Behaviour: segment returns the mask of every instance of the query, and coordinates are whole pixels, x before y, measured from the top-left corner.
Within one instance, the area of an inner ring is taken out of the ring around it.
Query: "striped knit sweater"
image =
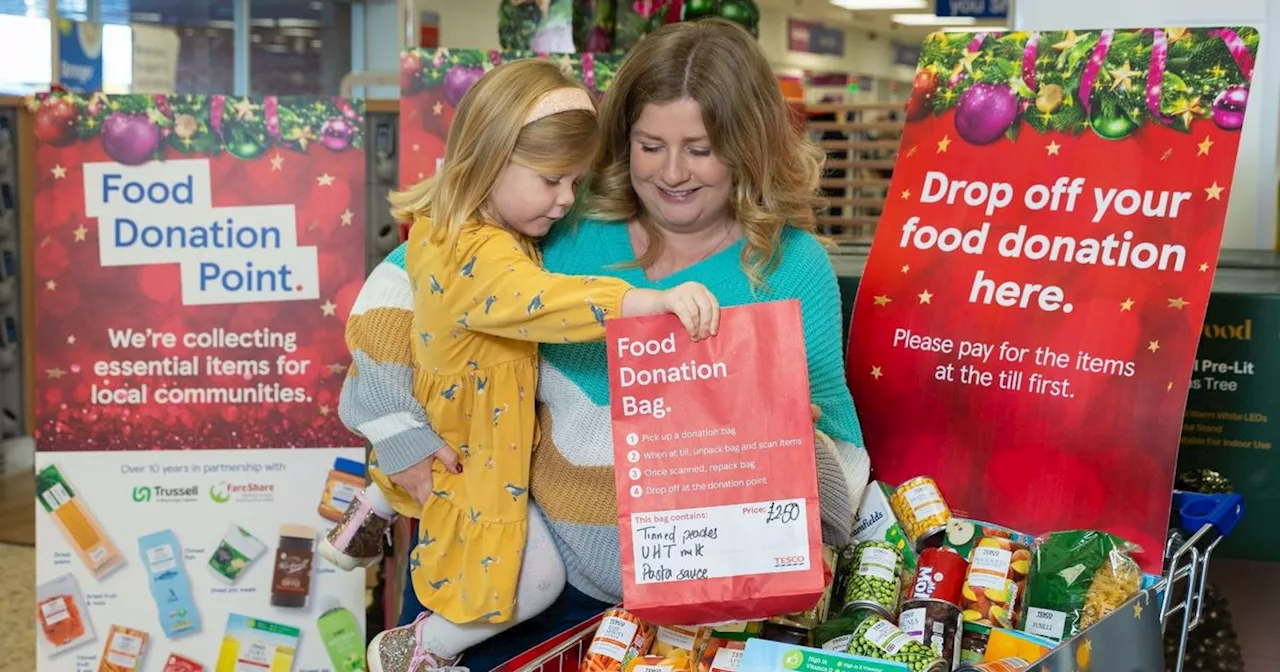
[[[641,269],[618,266],[635,259],[624,225],[587,219],[574,226],[558,226],[542,247],[546,268],[557,273],[619,277],[638,287],[665,289],[687,281],[703,282],[726,306],[796,297],[801,303],[812,399],[822,410],[817,433],[817,460],[824,542],[841,545],[848,540],[856,508],[869,475],[869,465],[853,403],[845,383],[842,347],[841,304],[835,273],[821,244],[811,235],[789,228],[782,235],[781,262],[767,279],[767,289],[754,295],[741,266],[742,242],[658,282],[648,280]],[[549,522],[573,586],[593,598],[615,603],[622,599],[606,352],[603,343],[543,345],[538,390],[541,441],[534,451],[531,486],[533,500]],[[374,444],[384,473],[397,473],[422,460],[442,445],[411,393],[412,366],[410,357],[411,295],[402,244],[375,269],[360,292],[347,327],[347,341],[354,360],[342,392],[339,409],[343,422]]]

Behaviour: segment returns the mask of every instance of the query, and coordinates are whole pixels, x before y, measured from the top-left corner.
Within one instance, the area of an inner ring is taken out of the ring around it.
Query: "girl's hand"
[[[686,282],[672,289],[661,292],[659,299],[663,311],[676,314],[695,342],[717,334],[720,318],[720,306],[716,297],[702,284],[694,282]]]
[[[409,468],[403,471],[387,476],[393,483],[410,494],[419,505],[424,505],[431,496],[433,491],[434,481],[432,471],[435,462],[439,461],[444,469],[450,472],[458,474],[462,473],[462,468],[457,453],[447,446],[441,448],[435,453]]]

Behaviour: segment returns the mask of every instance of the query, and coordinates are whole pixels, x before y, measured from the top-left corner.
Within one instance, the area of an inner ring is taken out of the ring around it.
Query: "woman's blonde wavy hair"
[[[435,175],[403,191],[390,193],[391,214],[397,222],[429,221],[431,241],[454,249],[460,231],[468,223],[490,219],[483,214],[486,201],[504,166],[511,162],[548,174],[568,174],[587,166],[597,154],[600,137],[595,113],[584,110],[571,110],[552,114],[526,125],[524,121],[543,96],[560,88],[586,88],[549,60],[527,59],[504,63],[484,75],[462,98],[448,134],[443,164]]]
[[[714,154],[728,166],[734,182],[729,206],[744,231],[743,267],[753,287],[759,289],[780,259],[777,249],[785,226],[814,232],[816,212],[825,202],[817,195],[824,153],[795,127],[774,73],[761,47],[744,28],[721,18],[665,25],[639,42],[626,57],[605,94],[600,113],[602,145],[591,186],[590,213],[604,220],[638,221],[648,233],[649,247],[636,264],[645,268],[656,261],[662,250],[662,233],[644,211],[632,185],[630,171],[631,130],[646,105],[689,99],[699,103]]]

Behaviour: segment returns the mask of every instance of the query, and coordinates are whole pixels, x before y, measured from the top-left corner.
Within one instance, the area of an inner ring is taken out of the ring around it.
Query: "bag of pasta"
[[[1038,539],[1034,544],[1021,621],[1025,632],[1057,641],[1065,640],[1097,622],[1140,591],[1141,571],[1129,554],[1142,551],[1139,547],[1119,537],[1094,530],[1075,530],[1054,533]]]

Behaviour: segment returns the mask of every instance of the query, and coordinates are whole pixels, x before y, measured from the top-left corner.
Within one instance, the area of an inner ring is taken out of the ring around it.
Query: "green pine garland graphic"
[[[45,101],[64,99],[75,107],[74,129],[81,142],[101,136],[109,119],[116,114],[128,115],[136,124],[148,121],[161,129],[162,137],[153,155],[160,159],[166,146],[183,155],[216,155],[224,151],[244,159],[255,159],[273,146],[305,154],[316,144],[321,144],[326,125],[341,119],[350,133],[350,140],[337,143],[343,147],[363,148],[364,101],[339,99],[238,97],[198,94],[155,95],[148,94],[105,95],[58,91],[33,97],[28,106],[38,114]]]
[[[1032,33],[935,33],[924,42],[920,62],[922,71],[933,74],[936,88],[928,92],[933,113],[942,114],[956,107],[965,91],[977,83],[1010,86],[1023,106],[1007,134],[1014,138],[1023,122],[1039,133],[1056,132],[1078,135],[1091,128],[1105,137],[1121,137],[1146,124],[1162,123],[1153,117],[1147,103],[1147,82],[1153,67],[1153,30],[1116,31],[1086,101],[1079,100],[1079,88],[1102,37],[1100,31],[1051,31],[1039,33],[1034,59],[1033,88],[1024,80],[1024,59]],[[1232,87],[1247,87],[1249,82],[1223,36],[1208,29],[1169,29],[1167,52],[1159,108],[1169,127],[1185,132],[1195,119],[1210,118],[1215,97]],[[1259,40],[1258,31],[1247,27],[1232,28],[1253,61],[1256,57]]]

